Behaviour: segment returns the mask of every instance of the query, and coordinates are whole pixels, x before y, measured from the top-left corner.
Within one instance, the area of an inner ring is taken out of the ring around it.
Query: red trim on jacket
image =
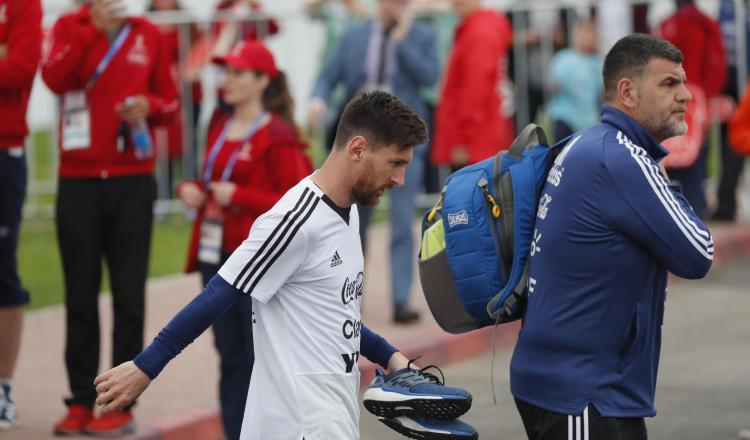
[[[501,85],[509,86],[507,76],[507,55],[512,36],[510,23],[504,15],[488,10],[480,10],[465,18],[456,29],[454,43],[450,54],[439,105],[436,113],[435,138],[432,150],[432,161],[437,164],[451,164],[452,150],[459,145],[468,149],[470,163],[475,163],[497,153],[499,149],[508,148],[514,137],[514,127],[512,117],[502,112],[503,100],[500,91]]]
[[[241,150],[229,181],[235,183],[237,187],[230,206],[222,209],[224,218],[222,251],[229,253],[235,250],[247,237],[251,227],[257,217],[271,209],[286,192],[297,183],[312,172],[312,164],[305,152],[307,146],[299,139],[294,131],[280,116],[272,114],[270,121],[256,132],[247,144]],[[188,254],[186,273],[197,270],[197,254],[201,228],[205,209],[201,208],[194,223]],[[224,143],[214,163],[211,181],[219,181],[226,164],[240,141]],[[227,112],[220,112],[215,115],[210,125],[207,141],[206,157],[232,114]],[[201,186],[203,182],[195,182]]]
[[[28,102],[33,82],[41,55],[42,33],[41,27],[42,15],[40,0],[0,0],[0,45],[7,45],[7,56],[0,59],[0,149],[23,146],[28,132],[26,117]]]
[[[130,34],[107,68],[87,93],[89,108],[91,116],[91,144],[89,148],[63,152],[61,146],[60,177],[81,178],[146,174],[153,172],[153,159],[142,161],[135,158],[133,146],[129,146],[121,153],[117,151],[118,132],[122,121],[114,110],[126,97],[134,95],[146,95],[150,103],[149,125],[153,126],[171,122],[179,109],[178,95],[170,74],[170,58],[166,50],[160,30],[145,18],[135,17],[127,20],[133,26]],[[42,63],[42,77],[52,91],[59,95],[85,88],[94,71],[110,45],[107,35],[93,26],[88,6],[84,5],[75,12],[61,16],[54,26],[51,46]]]

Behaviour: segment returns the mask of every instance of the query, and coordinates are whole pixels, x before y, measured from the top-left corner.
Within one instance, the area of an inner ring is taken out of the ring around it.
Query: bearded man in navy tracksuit
[[[599,438],[611,440],[647,439],[644,417],[655,416],[654,399],[668,271],[685,278],[701,278],[709,271],[713,256],[713,241],[709,232],[678,189],[670,185],[658,161],[668,154],[659,142],[686,131],[685,110],[691,97],[686,87],[682,53],[670,43],[649,35],[635,34],[623,38],[608,52],[603,69],[605,103],[600,124],[574,134],[556,159],[541,196],[531,254],[528,307],[511,364],[511,388],[530,440],[545,440]]]

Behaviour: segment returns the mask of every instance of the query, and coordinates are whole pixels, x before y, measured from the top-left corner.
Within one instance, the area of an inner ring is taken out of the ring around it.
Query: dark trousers
[[[25,154],[11,154],[8,150],[0,149],[0,307],[17,307],[25,305],[29,300],[28,292],[22,288],[17,271],[17,260],[16,256],[19,238],[23,204],[27,183],[27,167]]]
[[[587,438],[594,439],[619,440],[647,440],[647,432],[644,419],[641,417],[629,418],[603,417],[593,405],[589,404],[583,414],[576,416],[557,413],[540,408],[515,398],[516,405],[522,420],[529,440],[574,440]]]
[[[706,214],[706,203],[704,189],[703,185],[706,177],[706,152],[707,148],[704,144],[694,164],[685,168],[671,168],[667,170],[670,180],[680,185],[684,195],[695,212],[701,218],[705,218]]]
[[[62,260],[65,284],[66,324],[65,360],[72,397],[65,403],[92,407],[97,395],[93,383],[97,372],[100,356],[100,327],[98,309],[98,295],[101,287],[102,259],[106,259],[111,284],[114,322],[112,362],[113,366],[133,359],[143,349],[144,299],[152,229],[153,205],[156,194],[155,182],[151,174],[103,179],[60,179],[56,208],[57,237]]]
[[[728,129],[727,124],[721,124],[721,172],[717,195],[718,203],[717,207],[713,215],[714,218],[720,220],[734,220],[736,216],[737,206],[736,192],[743,170],[745,162],[745,158],[733,150],[728,140]]]
[[[737,204],[736,193],[745,162],[744,157],[735,152],[729,143],[728,136],[728,127],[726,123],[721,125],[721,172],[717,195],[718,202],[717,207],[713,214],[713,218],[719,220],[734,220],[736,216]],[[727,81],[723,93],[728,95],[738,101],[740,97],[738,88],[737,75],[737,69],[733,66],[729,66],[727,70]]]
[[[249,295],[243,295],[241,299],[234,304],[220,317],[212,325],[214,336],[214,344],[220,356],[220,368],[221,372],[219,389],[221,408],[221,413],[226,439],[231,440],[239,439],[243,420],[246,402],[254,361],[254,355],[252,325],[252,302]],[[219,265],[200,262],[198,267],[205,285],[213,277],[230,254],[224,254]]]

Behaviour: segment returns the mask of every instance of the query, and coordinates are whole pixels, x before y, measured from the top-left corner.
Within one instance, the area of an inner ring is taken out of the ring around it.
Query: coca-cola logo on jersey
[[[359,272],[355,279],[351,279],[347,277],[342,288],[341,297],[343,305],[346,305],[362,296],[363,292],[363,272]]]

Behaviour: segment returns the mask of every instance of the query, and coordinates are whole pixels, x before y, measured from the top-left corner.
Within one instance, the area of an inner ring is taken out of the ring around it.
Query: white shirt
[[[252,296],[255,363],[247,400],[241,435],[242,440],[327,440],[358,439],[359,412],[358,405],[359,373],[357,362],[359,356],[361,320],[360,309],[363,281],[363,258],[359,235],[359,221],[356,206],[349,209],[349,222],[334,209],[333,202],[307,177],[287,192],[275,206],[256,220],[248,237],[218,272],[222,278]]]

